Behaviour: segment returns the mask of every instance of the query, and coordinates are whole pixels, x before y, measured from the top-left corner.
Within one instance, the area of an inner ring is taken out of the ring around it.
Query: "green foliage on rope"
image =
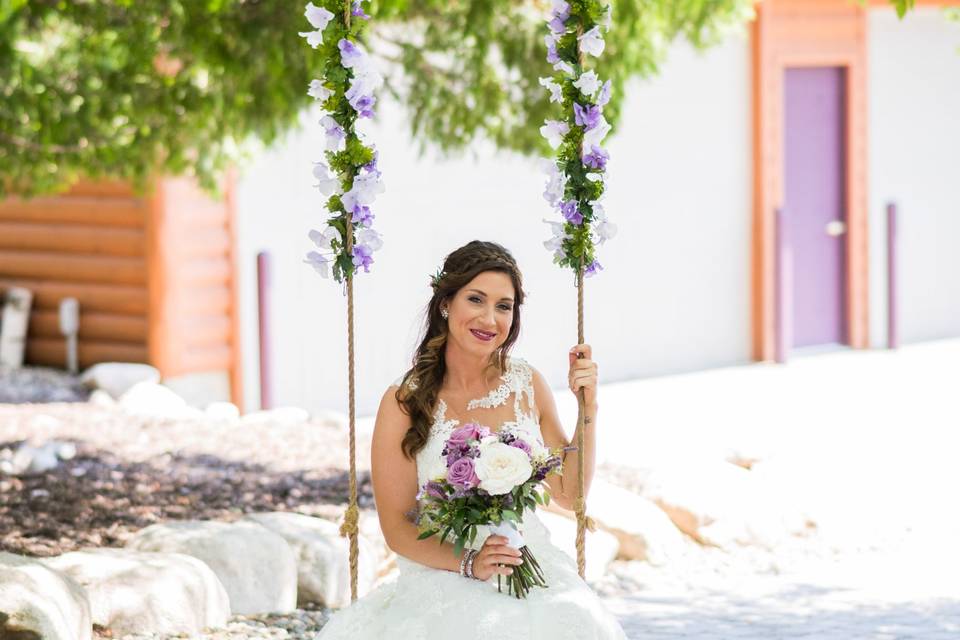
[[[301,3],[279,0],[0,0],[0,192],[43,193],[64,187],[80,175],[121,177],[141,184],[156,171],[196,174],[208,187],[251,137],[270,144],[296,124],[299,113],[312,102],[302,89],[310,79],[322,76],[322,55],[313,55],[296,33],[304,28]],[[374,0],[368,10],[377,26],[367,37],[392,92],[407,105],[412,132],[424,144],[449,152],[461,150],[481,136],[499,147],[526,153],[546,152],[536,127],[550,110],[537,79],[550,71],[543,59],[542,18],[548,8],[546,0]],[[744,23],[752,13],[752,0],[613,0],[615,22],[606,38],[608,49],[596,72],[613,81],[613,98],[604,113],[614,128],[619,119],[623,84],[631,77],[655,75],[673,38],[684,37],[700,48],[717,42],[726,28]],[[891,0],[902,16],[913,0]]]

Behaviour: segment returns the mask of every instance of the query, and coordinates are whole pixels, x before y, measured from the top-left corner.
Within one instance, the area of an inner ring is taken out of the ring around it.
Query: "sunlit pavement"
[[[643,563],[619,563],[619,570],[637,585],[630,593],[605,598],[632,638],[914,638],[933,639],[960,638],[960,502],[957,495],[960,479],[960,339],[905,347],[895,351],[842,351],[794,358],[788,365],[753,365],[605,385],[601,388],[598,456],[601,463],[647,469],[679,464],[695,469],[698,463],[739,457],[767,462],[779,468],[785,499],[797,501],[817,522],[818,534],[810,540],[797,540],[771,551],[752,549],[705,553],[702,566],[651,567]],[[571,394],[557,394],[562,415],[576,414]]]

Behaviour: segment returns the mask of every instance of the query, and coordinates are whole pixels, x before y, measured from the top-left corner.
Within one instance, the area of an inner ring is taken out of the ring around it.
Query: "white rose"
[[[508,493],[517,486],[528,480],[532,474],[533,470],[526,452],[498,441],[486,444],[481,443],[479,456],[475,461],[475,470],[480,482],[479,487],[492,495],[500,495]]]

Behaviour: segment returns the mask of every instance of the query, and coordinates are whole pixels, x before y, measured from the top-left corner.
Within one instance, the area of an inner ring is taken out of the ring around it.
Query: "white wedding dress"
[[[535,514],[529,512],[524,516],[523,533],[527,545],[540,564],[549,587],[532,589],[525,600],[507,596],[505,582],[503,593],[497,592],[496,577],[486,582],[467,579],[456,573],[429,567],[398,556],[399,578],[385,584],[333,616],[315,640],[618,640],[626,638],[624,632],[596,595],[578,575],[574,560],[550,542],[549,533]],[[513,398],[514,420],[505,422],[498,428],[525,429],[543,442],[534,411],[524,412],[522,399],[525,393],[528,407],[533,407],[532,370],[523,360],[510,359],[502,384],[485,398],[469,402],[468,409],[482,408],[495,409]],[[438,404],[427,444],[417,455],[418,480],[421,487],[444,460],[441,454],[446,438],[460,422],[446,418],[447,405],[441,400]],[[479,530],[475,547],[482,545],[487,533]]]

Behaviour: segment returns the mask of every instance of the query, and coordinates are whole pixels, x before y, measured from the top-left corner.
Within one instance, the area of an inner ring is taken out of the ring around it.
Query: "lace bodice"
[[[498,425],[484,424],[495,431],[522,429],[543,443],[535,409],[531,367],[523,359],[509,358],[507,365],[507,370],[501,377],[501,384],[485,397],[469,401],[467,405],[467,410],[482,409],[491,409],[505,405],[513,398],[513,418]],[[443,400],[439,400],[436,408],[427,443],[416,456],[418,483],[421,487],[429,480],[446,474],[446,466],[442,452],[446,439],[460,424],[459,420],[447,417],[447,405]]]

